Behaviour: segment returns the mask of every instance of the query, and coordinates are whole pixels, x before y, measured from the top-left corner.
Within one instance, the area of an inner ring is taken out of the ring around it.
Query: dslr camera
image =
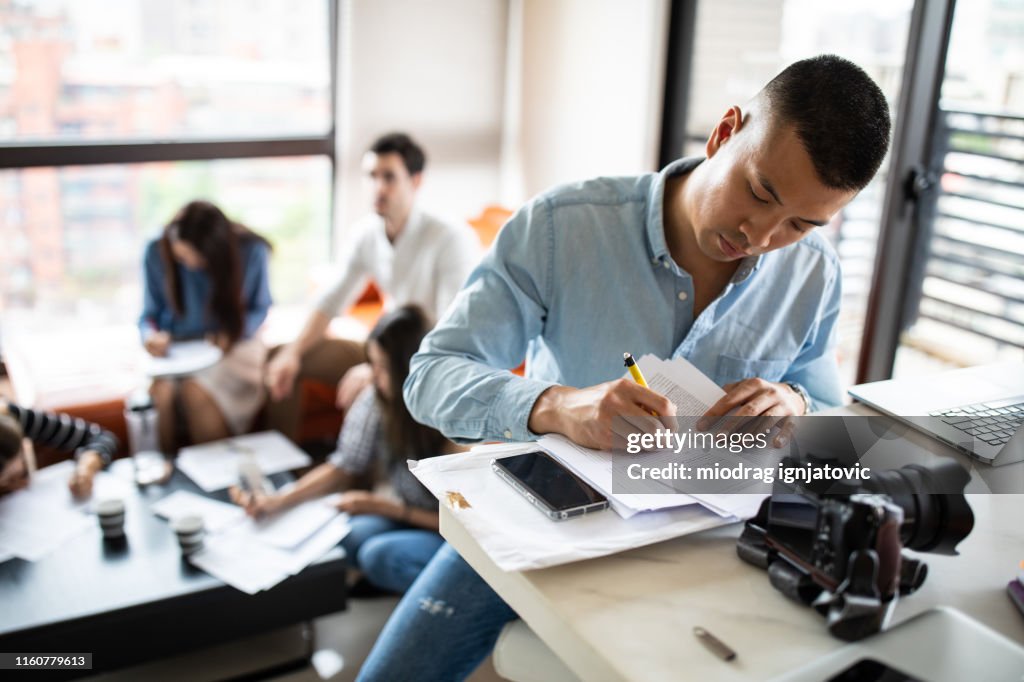
[[[916,464],[893,470],[875,471],[872,478],[855,482],[830,480],[826,485],[790,486],[764,500],[757,515],[747,522],[736,547],[740,559],[767,570],[771,584],[785,595],[824,614],[831,635],[854,642],[884,629],[899,597],[916,591],[927,578],[927,564],[904,553],[903,549],[954,555],[957,544],[973,530],[974,516],[963,494],[970,474],[954,460],[926,465]]]

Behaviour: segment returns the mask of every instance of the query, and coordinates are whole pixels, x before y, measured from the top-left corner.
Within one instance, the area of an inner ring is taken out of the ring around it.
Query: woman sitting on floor
[[[336,491],[346,489],[337,508],[350,514],[352,530],[341,543],[352,563],[376,587],[398,593],[404,592],[444,541],[438,533],[438,501],[410,472],[406,462],[461,450],[435,430],[413,421],[402,398],[402,386],[408,374],[409,362],[429,328],[424,312],[409,304],[383,316],[369,336],[366,347],[374,382],[360,393],[345,418],[335,451],[326,462],[303,476],[289,491],[268,496],[231,489],[231,498],[253,516],[271,514],[304,501]],[[351,489],[358,480],[377,471],[385,471],[396,498],[378,493]]]

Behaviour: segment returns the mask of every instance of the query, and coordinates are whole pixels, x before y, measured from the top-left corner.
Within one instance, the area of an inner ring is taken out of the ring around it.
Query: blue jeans
[[[457,553],[450,545],[444,543],[404,596],[389,619],[360,671],[357,682],[368,682],[416,679],[430,681],[462,680],[469,676],[491,651],[503,626],[518,616]]]
[[[405,592],[444,542],[443,538],[436,532],[417,528],[378,515],[359,515],[350,518],[351,531],[340,543],[346,552],[350,565],[359,569],[373,585],[397,593]]]

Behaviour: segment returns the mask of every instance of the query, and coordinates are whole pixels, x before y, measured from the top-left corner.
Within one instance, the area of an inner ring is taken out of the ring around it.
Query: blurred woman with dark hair
[[[346,491],[337,507],[351,515],[351,531],[341,543],[351,561],[374,586],[399,593],[406,590],[443,542],[438,532],[438,501],[410,472],[406,462],[461,450],[437,431],[414,421],[406,408],[401,390],[408,372],[410,360],[430,326],[422,309],[407,304],[381,317],[365,344],[374,381],[359,394],[346,416],[339,435],[337,449],[326,462],[305,475],[289,491],[267,496],[231,488],[231,498],[252,516],[263,516],[341,489]],[[386,471],[393,496],[352,488],[360,478]]]
[[[161,450],[170,453],[176,451],[176,428],[179,408],[193,443],[205,442],[245,432],[262,403],[262,376],[267,350],[256,335],[271,305],[268,274],[269,241],[229,218],[213,203],[195,200],[183,207],[164,229],[162,235],[147,245],[144,258],[145,295],[140,327],[145,348],[153,356],[165,356],[173,341],[205,338],[220,347],[224,355],[216,365],[184,379],[158,379],[150,389],[159,415],[158,425]]]

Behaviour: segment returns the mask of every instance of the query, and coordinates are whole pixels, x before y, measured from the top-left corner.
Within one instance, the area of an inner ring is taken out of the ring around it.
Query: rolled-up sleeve
[[[510,370],[523,362],[530,340],[543,334],[552,285],[553,237],[551,207],[545,200],[536,200],[519,211],[501,231],[495,244],[471,275],[439,325],[424,340],[418,353],[413,357],[403,393],[413,418],[432,426],[459,443],[486,440],[529,440],[535,437],[528,429],[529,416],[537,397],[554,383],[515,376]]]

